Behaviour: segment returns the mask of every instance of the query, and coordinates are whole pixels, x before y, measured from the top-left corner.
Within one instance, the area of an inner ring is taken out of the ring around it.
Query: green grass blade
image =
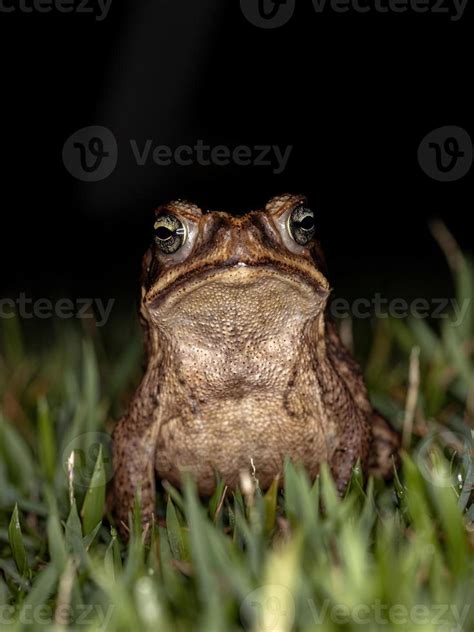
[[[16,430],[7,421],[0,412],[0,457],[8,472],[9,480],[19,488],[23,493],[29,494],[35,480],[34,470],[35,470],[32,453],[28,445]],[[19,463],[22,467],[17,467]]]
[[[41,398],[38,402],[38,423],[39,451],[41,467],[44,474],[45,478],[49,483],[53,483],[56,471],[56,465],[58,460],[55,435],[54,428],[46,398]]]
[[[65,543],[68,553],[72,556],[76,563],[76,566],[87,563],[87,555],[83,540],[82,526],[77,509],[76,501],[73,500],[67,520],[65,530]]]
[[[28,573],[28,562],[19,519],[18,505],[15,504],[8,530],[9,541],[12,551],[14,560],[19,573],[24,576]]]
[[[185,540],[185,533],[179,522],[176,510],[170,497],[167,504],[166,521],[167,531],[170,547],[174,557],[179,560],[185,560],[189,559],[189,552],[188,552]]]
[[[96,463],[94,469],[81,511],[83,526],[83,531],[85,535],[89,535],[101,521],[103,516],[105,500],[105,496],[106,478],[102,455],[102,446],[100,445]]]

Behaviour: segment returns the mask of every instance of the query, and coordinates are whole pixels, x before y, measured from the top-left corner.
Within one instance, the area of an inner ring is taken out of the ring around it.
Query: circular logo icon
[[[473,482],[473,450],[472,441],[467,436],[447,430],[428,436],[419,445],[416,452],[416,461],[421,473],[426,480],[437,487],[461,487],[468,481]]]
[[[295,7],[295,0],[240,0],[240,4],[241,10],[246,19],[256,27],[267,29],[272,29],[280,27],[288,22],[293,15]]]
[[[113,171],[117,163],[118,149],[115,137],[108,128],[100,126],[89,126],[76,131],[64,143],[62,154],[63,163],[72,176],[82,181],[89,182],[96,182],[107,178]]]
[[[462,128],[454,126],[445,126],[432,131],[424,137],[418,148],[418,161],[423,171],[430,177],[439,181],[446,182],[458,180],[467,174],[472,164],[472,142],[468,133]]]
[[[68,473],[71,456],[73,453],[73,472],[74,484],[79,487],[88,488],[90,487],[94,470],[99,453],[100,447],[102,447],[102,459],[104,467],[105,477],[107,483],[113,478],[112,449],[112,439],[110,435],[104,432],[88,432],[77,436],[67,443],[62,452],[62,464],[65,472]]]
[[[275,632],[282,629],[291,629],[295,618],[295,605],[293,597],[289,589],[284,586],[275,584],[268,584],[260,587],[249,593],[241,603],[240,612],[242,621],[247,628],[261,632]]]

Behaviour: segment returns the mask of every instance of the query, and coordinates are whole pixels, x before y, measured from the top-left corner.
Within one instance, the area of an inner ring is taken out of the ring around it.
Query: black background
[[[5,296],[25,291],[36,296],[125,296],[134,301],[141,256],[150,239],[152,210],[163,201],[178,197],[191,199],[202,207],[239,211],[260,207],[272,195],[286,191],[307,193],[318,214],[319,229],[335,285],[352,294],[375,291],[406,294],[449,291],[448,269],[426,226],[431,217],[441,216],[466,250],[472,247],[468,177],[452,183],[435,182],[420,169],[417,160],[418,143],[432,128],[456,124],[472,134],[471,6],[457,23],[444,14],[315,13],[309,1],[296,0],[296,12],[288,24],[273,30],[258,29],[244,18],[238,2],[165,0],[120,3],[114,0],[107,18],[100,23],[90,14],[0,14],[0,50],[2,62],[2,124],[1,155],[2,207],[1,288]],[[148,137],[155,144],[193,144],[198,138],[211,145],[294,145],[287,169],[279,176],[266,167],[157,167],[152,161],[139,168],[131,157],[130,138],[142,145]],[[105,125],[116,135],[119,149],[118,166],[109,178],[95,184],[76,181],[62,165],[62,145],[75,130],[90,125]]]

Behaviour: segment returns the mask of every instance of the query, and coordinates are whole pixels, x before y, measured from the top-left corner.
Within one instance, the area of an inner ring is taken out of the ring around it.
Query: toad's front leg
[[[114,512],[117,519],[120,532],[126,536],[128,532],[129,515],[133,510],[138,491],[140,499],[142,519],[142,523],[145,528],[152,523],[155,507],[155,446],[156,442],[154,424],[140,423],[130,415],[121,419],[114,430],[113,439],[113,455],[114,477],[113,483],[114,501]]]

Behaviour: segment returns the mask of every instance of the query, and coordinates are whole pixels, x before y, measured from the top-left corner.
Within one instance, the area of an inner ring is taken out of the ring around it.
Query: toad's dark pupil
[[[169,228],[162,226],[161,226],[156,229],[156,237],[160,240],[164,241],[169,239],[172,237],[173,233]]]
[[[299,223],[300,228],[307,231],[313,229],[314,225],[314,218],[308,215],[309,216],[304,217]]]

